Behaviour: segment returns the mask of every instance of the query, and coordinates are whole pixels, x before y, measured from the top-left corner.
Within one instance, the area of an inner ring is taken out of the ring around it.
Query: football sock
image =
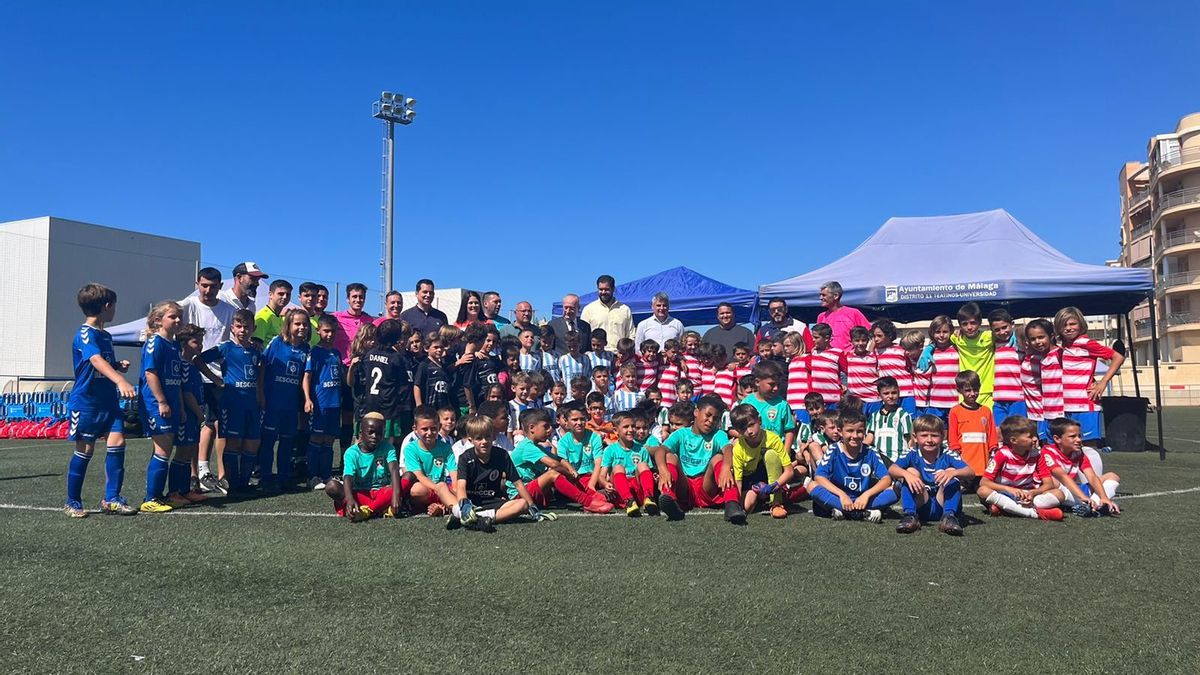
[[[290,437],[280,437],[278,443],[276,458],[277,474],[278,484],[282,487],[288,487],[291,481],[292,471],[293,446],[294,438]]]
[[[320,476],[323,480],[327,481],[331,478],[333,469],[333,443],[331,439],[327,444],[321,446],[321,451],[322,455],[321,462],[321,472]]]
[[[400,485],[402,493],[402,498],[406,498],[410,496],[413,485],[417,482],[414,474],[410,472],[406,472],[401,475],[400,481]]]
[[[270,480],[272,473],[272,466],[275,460],[275,446],[277,437],[275,433],[269,431],[264,428],[261,434],[261,441],[257,453],[257,468],[261,481],[266,482]]]
[[[554,488],[564,497],[574,502],[582,504],[587,501],[590,497],[585,491],[573,483],[564,476],[560,475],[554,481]]]
[[[197,460],[197,476],[199,477],[211,472],[209,465],[209,461],[205,460]]]
[[[903,513],[906,515],[915,515],[917,511],[917,505],[915,497],[906,482],[901,484],[901,500]]]
[[[676,486],[678,485],[680,478],[680,473],[677,464],[667,462],[667,470],[670,477],[672,485],[663,489],[662,493],[667,496],[672,498],[676,498]]]
[[[739,502],[740,498],[737,485],[735,480],[735,484],[730,486],[729,488],[721,492],[721,502]],[[723,467],[723,461],[718,461],[714,468],[714,476],[719,475]]]
[[[1037,518],[1037,509],[1029,507],[1024,507],[1019,504],[1013,499],[1007,495],[998,491],[994,491],[985,499],[985,503],[998,505],[1003,512],[1030,518]]]
[[[894,504],[900,499],[894,490],[886,489],[869,502],[869,508],[882,510],[887,508]]]
[[[1033,503],[1036,508],[1052,508],[1060,505],[1060,491],[1056,489],[1052,491],[1040,494],[1034,497]]]
[[[246,452],[244,450],[240,459],[239,486],[247,486],[255,467],[256,469],[257,452]],[[259,476],[263,480],[269,479],[269,473],[265,476]]]
[[[162,457],[156,453],[152,454],[147,466],[146,489],[145,501],[155,500],[160,498],[165,487],[168,477],[168,467],[169,463],[166,457]]]
[[[957,515],[961,511],[962,501],[962,492],[961,485],[957,479],[953,479],[942,490],[942,501],[943,513],[949,515]]]
[[[1115,497],[1119,485],[1119,481],[1113,480],[1103,481],[1103,489],[1108,498],[1111,499]]]
[[[323,466],[322,446],[314,442],[309,441],[306,452],[306,461],[310,478],[316,478],[323,481],[326,477],[322,470]]]
[[[187,494],[190,490],[190,463],[185,460],[173,459],[170,463],[168,471],[168,494]]]
[[[237,484],[240,473],[240,463],[241,455],[233,451],[228,451],[223,454],[222,458],[223,462],[224,474],[223,478],[232,486]]]
[[[641,498],[644,499],[653,497],[655,493],[655,473],[649,469],[637,475],[638,482],[641,487]]]
[[[831,511],[835,509],[841,509],[841,503],[839,498],[827,489],[819,485],[814,484],[810,489],[810,495],[813,502],[814,512],[817,515],[828,517]]]
[[[628,502],[632,497],[632,490],[625,472],[619,472],[612,475],[612,483],[620,498],[623,504]]]
[[[88,464],[91,458],[91,454],[84,454],[77,451],[73,453],[68,466],[67,483],[67,500],[74,502],[81,502],[81,492],[86,474]]]
[[[107,447],[105,462],[106,482],[105,499],[109,501],[116,499],[120,494],[123,485],[125,452],[126,448],[124,445]]]

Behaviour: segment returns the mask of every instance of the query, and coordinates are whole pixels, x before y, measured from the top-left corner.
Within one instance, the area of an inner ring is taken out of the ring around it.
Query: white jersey
[[[235,309],[232,305],[219,300],[216,304],[210,307],[202,303],[197,296],[192,295],[179,303],[183,311],[182,319],[183,323],[196,325],[204,330],[204,337],[202,343],[202,350],[206,351],[225,341],[230,340],[230,327]],[[215,375],[221,375],[222,372],[218,364],[212,363],[207,366]],[[206,376],[204,382],[210,382]]]
[[[246,309],[252,312],[257,312],[255,298],[248,296],[245,303],[241,302],[231,289],[225,288],[218,292],[218,300],[223,301],[237,309]]]

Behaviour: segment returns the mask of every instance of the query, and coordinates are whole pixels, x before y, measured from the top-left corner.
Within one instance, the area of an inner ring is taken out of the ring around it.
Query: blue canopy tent
[[[616,298],[630,307],[635,323],[652,315],[651,301],[654,293],[665,292],[670,298],[670,314],[686,325],[708,325],[716,323],[716,307],[722,303],[731,303],[735,312],[735,321],[739,323],[757,323],[759,310],[758,296],[755,291],[734,287],[700,274],[683,265],[649,276],[617,285],[614,293]],[[581,307],[597,299],[597,294],[593,292],[580,296]],[[555,316],[562,316],[562,302],[555,302],[552,311]]]
[[[1125,314],[1149,296],[1151,323],[1155,322],[1152,272],[1148,269],[1098,266],[1075,262],[1042,240],[1005,210],[996,210],[948,216],[891,218],[874,234],[842,258],[811,272],[758,287],[763,302],[782,297],[796,315],[813,320],[820,311],[819,289],[826,281],[838,281],[844,289],[842,303],[859,309],[870,318],[886,317],[904,322],[930,318],[938,314],[955,315],[957,308],[967,301],[976,301],[985,312],[1004,307],[1015,317],[1051,316],[1063,306],[1076,306],[1086,314]],[[1157,355],[1157,337],[1153,346],[1156,402],[1161,417]]]

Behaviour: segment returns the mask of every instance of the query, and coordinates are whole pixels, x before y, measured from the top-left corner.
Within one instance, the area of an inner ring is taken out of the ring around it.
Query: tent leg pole
[[[1165,460],[1166,451],[1163,442],[1162,406],[1159,366],[1159,347],[1154,290],[1148,294],[1149,300],[1149,319],[1152,338],[1152,348],[1151,361],[1153,369],[1158,443],[1159,447],[1160,461]]]
[[[1140,397],[1140,387],[1137,364],[1136,348],[1134,338],[1133,323],[1128,315],[1125,315],[1124,321],[1128,342],[1130,346],[1129,352],[1132,369],[1135,392],[1135,397]]]

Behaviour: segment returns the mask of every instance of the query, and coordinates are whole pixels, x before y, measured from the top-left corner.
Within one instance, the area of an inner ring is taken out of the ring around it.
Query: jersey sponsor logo
[[[992,458],[987,465],[986,472],[991,473],[995,472],[997,466],[995,458]]]

